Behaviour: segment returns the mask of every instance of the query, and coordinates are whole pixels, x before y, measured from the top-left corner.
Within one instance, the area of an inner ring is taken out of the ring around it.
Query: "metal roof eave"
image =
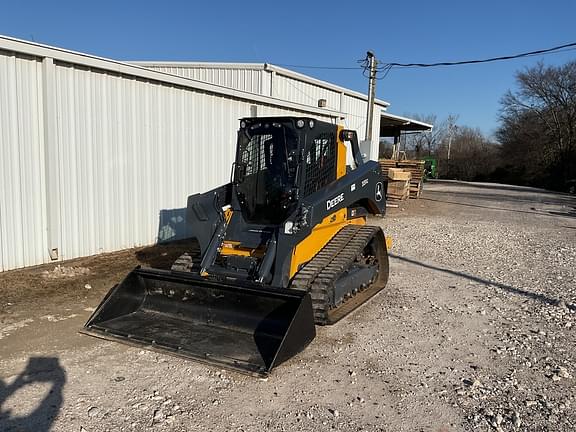
[[[252,102],[256,102],[277,107],[291,109],[305,113],[320,115],[337,119],[343,118],[343,113],[326,108],[318,108],[307,105],[255,94],[218,85],[153,70],[142,66],[60,48],[0,35],[0,50],[34,56],[40,58],[49,58],[66,63],[74,64],[119,74],[142,78],[166,84],[173,85]]]
[[[368,100],[367,95],[339,86],[296,72],[271,64],[265,64],[265,68],[285,76],[311,83],[329,89],[341,92],[348,95],[356,97],[363,100]],[[375,99],[375,104],[380,106],[386,108],[391,104],[380,99]]]
[[[265,63],[241,63],[219,62],[204,62],[182,61],[158,61],[126,61],[127,63],[146,67],[187,67],[203,69],[211,69],[215,68],[230,69],[263,70],[265,70]]]
[[[206,69],[216,68],[231,69],[263,70],[277,73],[277,74],[334,91],[366,101],[368,98],[365,94],[318,79],[281,67],[272,64],[264,63],[239,63],[217,62],[179,62],[169,61],[165,62],[161,61],[131,61],[127,63],[145,67],[188,67]],[[384,109],[390,106],[390,103],[380,99],[375,99],[375,104]]]
[[[385,137],[395,136],[405,131],[429,131],[433,129],[433,125],[417,120],[391,114],[386,112],[381,112],[380,131],[380,136]]]

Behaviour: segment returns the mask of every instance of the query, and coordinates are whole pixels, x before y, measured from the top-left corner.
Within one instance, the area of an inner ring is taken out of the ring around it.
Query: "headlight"
[[[285,224],[284,229],[284,233],[287,234],[293,234],[293,227],[294,225],[292,221],[287,221]]]

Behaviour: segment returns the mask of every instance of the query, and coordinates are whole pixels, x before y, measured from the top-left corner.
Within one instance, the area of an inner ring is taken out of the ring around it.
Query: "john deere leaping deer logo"
[[[378,182],[375,187],[375,198],[377,202],[381,201],[382,200],[384,195],[383,192],[383,184],[382,182]]]

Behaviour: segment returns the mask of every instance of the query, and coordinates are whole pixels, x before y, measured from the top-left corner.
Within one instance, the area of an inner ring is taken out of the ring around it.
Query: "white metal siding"
[[[69,259],[182,237],[187,196],[213,188],[228,181],[234,155],[238,118],[250,116],[255,106],[259,115],[315,115],[330,120],[334,114],[321,114],[303,106],[289,105],[281,106],[279,101],[232,91],[228,94],[218,89],[204,86],[195,87],[178,79],[161,80],[164,76],[133,67],[68,53],[47,52],[76,62],[0,51],[0,271],[47,262],[51,259],[48,251],[57,249],[59,259]]]
[[[358,98],[347,95],[343,95],[342,100],[342,111],[348,114],[345,120],[346,126],[357,130],[359,135],[363,137],[365,128],[367,107],[367,102]]]
[[[241,65],[221,63],[149,63],[143,62],[138,64],[151,69],[174,75],[211,83],[234,89],[243,90],[281,100],[317,108],[319,99],[326,99],[326,109],[338,112],[344,125],[349,128],[357,131],[360,138],[364,138],[366,123],[367,102],[365,96],[355,92],[274,66],[254,65]],[[381,101],[375,105],[375,112],[372,142],[372,147],[366,151],[370,158],[378,158],[378,153],[380,114],[385,103]]]
[[[204,67],[163,65],[149,65],[148,68],[161,72],[210,83],[256,94],[264,94],[262,91],[263,86],[262,81],[264,71],[252,69],[227,68],[215,66],[210,68]]]
[[[161,231],[160,218],[161,211],[185,208],[187,195],[212,189],[228,181],[233,160],[239,118],[250,115],[250,103],[176,87],[129,78],[98,71],[89,71],[70,66],[57,66],[57,85],[59,121],[58,131],[61,159],[60,173],[61,195],[63,201],[61,251],[63,259],[155,243]],[[286,114],[289,110],[259,106],[259,114]]]
[[[45,205],[44,173],[42,75],[42,63],[36,58],[0,51],[0,271],[20,267],[42,263],[47,260],[46,229],[44,209]]]
[[[327,108],[340,111],[340,93],[335,91],[331,90],[299,80],[278,74],[276,74],[273,84],[272,96],[280,99],[317,107],[319,99],[326,99],[327,103]]]

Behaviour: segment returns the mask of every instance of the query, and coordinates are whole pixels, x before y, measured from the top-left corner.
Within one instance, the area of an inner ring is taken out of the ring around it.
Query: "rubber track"
[[[291,284],[292,288],[309,291],[312,299],[315,323],[321,325],[332,324],[345,316],[383,288],[383,284],[374,284],[363,290],[359,287],[358,291],[337,307],[330,308],[329,301],[329,294],[338,278],[362,255],[364,249],[379,231],[379,227],[364,225],[347,225],[339,231],[321,251],[296,274]]]
[[[190,251],[183,254],[173,263],[171,267],[171,271],[187,272],[191,272],[194,270],[199,270],[201,261],[200,246],[195,246],[197,247],[192,247]]]

